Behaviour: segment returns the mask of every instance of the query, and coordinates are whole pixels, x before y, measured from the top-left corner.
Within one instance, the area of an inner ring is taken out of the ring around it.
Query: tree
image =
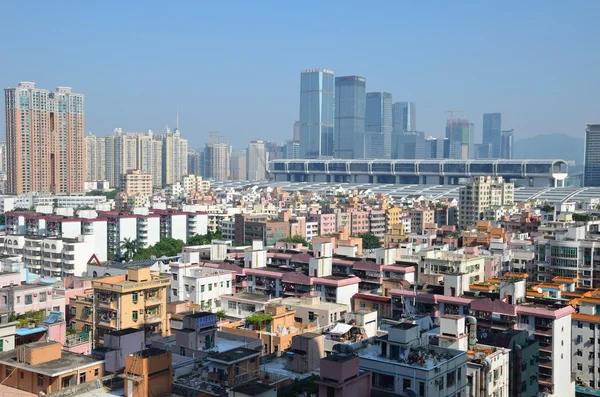
[[[586,214],[573,214],[573,220],[577,222],[587,222],[591,220],[591,219],[590,215]]]
[[[134,255],[133,260],[138,260],[149,259],[153,257],[158,258],[164,256],[174,256],[179,255],[182,251],[185,243],[181,240],[168,237],[162,239],[154,245],[139,251]]]
[[[293,236],[289,236],[284,238],[279,241],[283,242],[299,244],[298,243],[308,247],[309,243],[306,239],[306,238],[300,235],[295,235]]]
[[[555,208],[555,207],[548,203],[546,203],[541,207],[541,211],[546,212],[554,212]]]
[[[362,233],[357,236],[361,238],[362,238],[363,248],[364,249],[368,249],[366,250],[380,248],[382,245],[381,241],[376,236],[371,233]]]
[[[120,245],[120,250],[123,254],[126,261],[131,261],[143,248],[141,241],[137,239],[133,239],[125,238]]]
[[[192,246],[197,245],[202,245],[209,244],[214,240],[219,240],[223,238],[223,237],[220,231],[212,232],[209,231],[207,234],[203,235],[198,235],[198,234],[193,236],[188,239],[187,244]]]
[[[221,310],[217,312],[216,315],[219,321],[223,320],[226,316],[226,312],[223,310]]]
[[[117,190],[107,191],[93,190],[88,192],[84,195],[89,196],[104,196],[109,200],[115,200],[117,195],[120,192]]]
[[[267,322],[272,320],[272,315],[259,312],[251,315],[250,315],[245,319],[248,324],[252,324],[256,325],[258,329],[263,329],[262,325]]]

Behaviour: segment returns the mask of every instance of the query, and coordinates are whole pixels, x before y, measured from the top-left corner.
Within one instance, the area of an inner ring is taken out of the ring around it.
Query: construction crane
[[[213,141],[213,137],[216,137],[216,143],[220,143],[220,138],[225,136],[223,136],[219,131],[212,130],[210,130],[208,131],[202,132],[205,133],[209,135],[209,145],[212,145]]]

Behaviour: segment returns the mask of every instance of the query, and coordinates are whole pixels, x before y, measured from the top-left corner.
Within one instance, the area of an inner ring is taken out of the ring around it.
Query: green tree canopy
[[[207,234],[201,235],[195,235],[189,238],[187,242],[187,245],[202,245],[209,244],[214,240],[219,240],[223,238],[223,237],[220,231],[218,231],[214,233],[209,231]]]
[[[573,219],[574,221],[583,222],[587,222],[591,220],[591,219],[590,215],[586,214],[573,214]]]
[[[555,207],[550,204],[546,203],[541,207],[541,211],[546,212],[553,212],[555,208]]]
[[[371,233],[362,233],[357,236],[361,238],[362,238],[363,245],[363,249],[372,249],[381,248],[382,244],[380,240],[376,236]]]
[[[84,195],[89,196],[104,196],[109,200],[116,200],[116,195],[120,192],[117,190],[107,191],[93,190],[88,192]]]
[[[166,237],[168,238],[162,238],[159,242],[154,245],[147,248],[141,250],[134,255],[133,260],[138,260],[149,259],[153,257],[158,258],[162,256],[175,256],[181,253],[185,244],[182,240]]]
[[[279,241],[283,242],[294,243],[298,244],[299,243],[303,245],[308,247],[309,243],[306,239],[306,238],[300,235],[295,235],[293,236],[289,236],[284,238]]]
[[[120,245],[120,250],[126,261],[131,261],[134,257],[138,253],[143,250],[143,246],[140,240],[136,239],[125,238]]]

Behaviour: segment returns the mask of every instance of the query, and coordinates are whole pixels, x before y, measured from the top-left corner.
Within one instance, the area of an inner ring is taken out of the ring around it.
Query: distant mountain
[[[518,140],[514,142],[514,159],[561,159],[567,161],[574,161],[578,164],[583,164],[584,138],[580,138],[560,133],[548,134],[540,135],[530,138]]]

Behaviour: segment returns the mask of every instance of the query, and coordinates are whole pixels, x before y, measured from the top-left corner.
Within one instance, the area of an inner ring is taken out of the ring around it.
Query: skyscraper
[[[366,94],[365,130],[366,136],[366,149],[367,157],[373,159],[390,159],[392,151],[392,94],[387,92],[372,92]]]
[[[17,194],[30,192],[51,193],[75,193],[84,191],[85,163],[84,124],[84,95],[73,93],[70,87],[58,87],[55,92],[37,88],[34,82],[20,82],[16,88],[5,89],[5,100],[6,120],[8,192]]]
[[[164,135],[161,136],[162,144],[162,182],[163,186],[171,185],[181,180],[181,177],[187,174],[187,160],[188,144],[187,140],[182,138],[179,129],[177,128],[173,131],[167,129]]]
[[[397,159],[425,159],[425,141],[424,132],[418,131],[404,131],[401,133],[394,133],[393,137],[394,137],[392,145],[392,158]]]
[[[206,165],[203,177],[206,179],[211,179],[217,181],[229,180],[230,154],[229,145],[226,143],[218,142],[216,143],[207,143],[204,152],[204,160]]]
[[[414,102],[398,102],[393,104],[393,108],[392,112],[393,116],[393,131],[399,133],[403,131],[413,131],[417,129],[416,118],[416,106]]]
[[[86,182],[97,181],[105,179],[105,137],[98,137],[92,134],[90,134],[84,137],[86,156],[85,179]]]
[[[246,166],[247,166],[246,150],[241,150],[239,151],[235,151],[231,153],[230,160],[230,174],[232,180],[246,180],[247,178]]]
[[[346,76],[335,78],[335,131],[334,154],[334,158],[351,159],[360,159],[366,157],[365,123],[366,103],[366,78],[355,76]]]
[[[333,156],[334,124],[334,75],[333,71],[322,69],[310,69],[301,72],[300,109],[300,129],[299,133],[300,147],[300,157],[305,158],[317,158],[321,156]],[[294,128],[294,135],[296,135],[296,125]]]
[[[473,134],[473,125],[468,120],[462,119],[450,119],[447,121],[446,132],[446,136],[449,140],[449,159],[459,159],[466,160],[470,158],[470,152],[472,152],[473,140],[472,136]]]
[[[260,140],[250,142],[246,154],[246,158],[247,162],[246,167],[248,181],[266,180],[268,157],[265,148],[265,143]]]
[[[441,138],[429,137],[425,139],[424,159],[449,159],[450,142],[448,138]]]
[[[200,160],[201,162],[201,157],[200,153],[193,149],[189,149],[188,152],[188,174],[193,175],[202,175],[201,172],[201,167]]]
[[[600,124],[586,124],[586,131],[584,155],[584,187],[595,187],[600,186]]]
[[[484,145],[489,143],[492,147],[492,158],[496,159],[501,158],[502,132],[501,113],[483,113],[483,121],[482,142]]]
[[[513,156],[514,150],[514,133],[513,128],[509,130],[503,130],[501,134],[501,145],[500,158],[505,159],[513,159],[514,155]]]
[[[300,121],[296,121],[294,122],[293,133],[293,141],[300,141],[301,127],[301,123]]]

